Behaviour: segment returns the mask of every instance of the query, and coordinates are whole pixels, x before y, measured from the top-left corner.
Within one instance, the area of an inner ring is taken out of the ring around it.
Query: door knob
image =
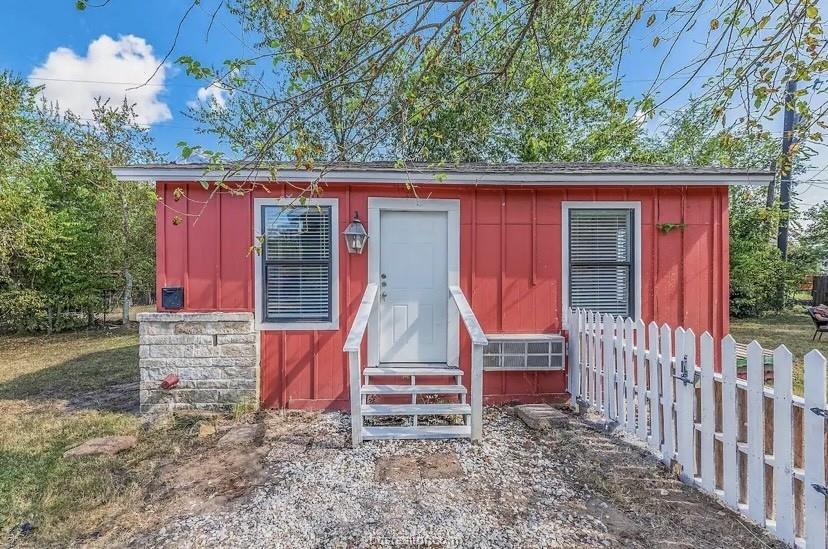
[[[387,293],[383,291],[381,294],[381,296],[384,300],[387,296]]]

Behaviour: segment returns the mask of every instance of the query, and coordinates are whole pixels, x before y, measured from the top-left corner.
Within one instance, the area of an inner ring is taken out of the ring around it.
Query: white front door
[[[380,215],[379,359],[380,363],[447,363],[448,267],[447,256],[447,213],[443,211],[403,211],[383,210]]]

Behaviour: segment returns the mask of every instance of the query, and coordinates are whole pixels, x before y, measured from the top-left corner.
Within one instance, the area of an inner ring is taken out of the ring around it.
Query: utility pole
[[[788,80],[785,95],[785,106],[783,126],[782,153],[782,160],[780,174],[780,199],[781,217],[778,230],[777,244],[783,260],[787,260],[788,250],[789,217],[790,203],[791,179],[793,167],[793,160],[790,154],[790,150],[793,140],[793,127],[795,123],[795,113],[793,108],[798,83],[794,80]]]

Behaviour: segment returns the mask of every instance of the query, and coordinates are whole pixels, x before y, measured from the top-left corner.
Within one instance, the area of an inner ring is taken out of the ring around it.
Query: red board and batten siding
[[[419,196],[460,199],[461,235],[461,286],[486,333],[556,332],[561,330],[561,201],[641,201],[642,219],[642,312],[644,319],[681,325],[721,337],[728,331],[728,242],[727,187],[630,186],[626,187],[481,187],[441,184],[418,187]],[[293,190],[280,183],[241,197],[222,195],[210,199],[198,183],[159,183],[157,288],[183,285],[186,311],[252,311],[254,307],[253,238],[253,198],[278,197]],[[341,349],[367,282],[367,255],[350,255],[340,245],[340,330],[331,331],[264,331],[261,336],[261,397],[264,407],[344,408],[348,405],[347,358]],[[483,378],[486,402],[535,401],[558,397],[567,390],[564,372],[487,372]],[[368,197],[410,197],[402,186],[336,183],[325,188],[324,197],[339,199],[339,234],[357,210],[366,221]],[[468,338],[461,330],[461,367],[468,372],[470,358]],[[662,233],[656,225],[682,223],[686,226]],[[185,187],[187,198],[174,200],[175,187]],[[173,225],[173,217],[180,216],[184,222]]]

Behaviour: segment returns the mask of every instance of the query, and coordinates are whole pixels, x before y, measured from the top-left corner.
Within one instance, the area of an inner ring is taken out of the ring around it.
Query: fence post
[[[638,421],[638,436],[643,442],[647,442],[648,434],[647,406],[646,391],[647,383],[645,357],[646,349],[645,345],[646,331],[643,320],[637,319],[635,326],[636,360],[636,365],[637,371],[636,380],[638,407],[637,415]]]
[[[585,331],[585,327],[586,319],[584,310],[579,308],[577,311],[577,328],[578,332],[577,339],[577,384],[575,388],[577,392],[577,397],[580,397],[583,392],[584,374],[584,366],[586,359],[586,348],[584,344],[586,340]],[[575,403],[577,406],[577,399],[576,397]]]
[[[792,449],[793,438],[792,407],[792,354],[783,344],[775,350],[773,359],[774,383],[773,452],[774,456],[773,477],[774,518],[776,525],[775,533],[778,538],[792,546],[795,541],[795,533],[793,509],[793,471],[794,467]]]
[[[692,330],[677,328],[675,332],[676,346],[676,362],[675,369],[676,375],[687,376],[684,380],[676,384],[676,419],[677,427],[676,448],[678,459],[682,469],[680,477],[687,483],[692,483],[694,479],[695,438],[694,433],[694,402],[695,390],[693,382],[695,363],[695,335]]]
[[[598,344],[598,324],[596,321],[597,314],[590,310],[589,315],[589,326],[590,324],[589,334],[590,344],[589,342],[590,365],[587,373],[588,379],[589,406],[596,407],[596,378],[597,366]]]
[[[649,444],[651,449],[655,454],[661,451],[660,399],[659,362],[659,347],[658,326],[652,321],[649,325],[649,350],[648,359],[650,370],[650,410],[651,430]]]
[[[722,357],[722,422],[723,442],[722,446],[723,466],[723,479],[724,499],[727,505],[733,509],[738,511],[739,491],[738,459],[737,450],[737,439],[736,380],[736,352],[735,341],[732,336],[728,335],[721,341]]]
[[[704,332],[700,338],[701,388],[701,453],[700,474],[703,489],[709,493],[714,493],[715,484],[714,439],[715,419],[714,384],[713,377],[714,345],[713,338],[708,332]]]
[[[660,339],[662,386],[662,416],[664,444],[662,450],[662,461],[668,466],[675,455],[675,428],[673,408],[674,404],[672,353],[672,335],[671,328],[665,323],[661,328]]]
[[[626,430],[631,433],[635,432],[636,426],[635,408],[636,396],[634,388],[635,375],[633,357],[633,348],[634,344],[633,335],[633,324],[631,318],[627,317],[624,322],[624,333],[625,339],[624,343],[625,347],[624,349],[626,369],[626,376],[625,380],[626,390]]]
[[[624,341],[624,320],[619,316],[614,320],[615,330],[614,350],[615,354],[615,385],[616,395],[615,404],[616,416],[620,427],[626,429],[626,410],[625,387],[626,366],[624,359],[624,351],[623,347]]]
[[[590,328],[591,330],[590,317],[591,311],[585,310],[583,313],[583,324],[582,345],[581,352],[582,356],[581,385],[580,398],[588,407],[590,395],[589,389],[590,367],[592,358],[591,349]]]
[[[576,409],[579,384],[579,373],[580,369],[579,358],[580,326],[579,322],[580,318],[579,311],[570,308],[568,312],[569,325],[568,329],[569,333],[568,341],[569,349],[569,357],[568,374],[570,397],[570,405]]]
[[[747,384],[747,434],[748,450],[747,454],[748,504],[748,516],[763,527],[765,524],[765,494],[764,469],[765,465],[764,456],[764,373],[763,350],[759,342],[753,341],[747,346]]]
[[[615,397],[614,392],[615,363],[614,358],[614,325],[612,316],[606,313],[603,318],[602,333],[603,369],[603,414],[606,421],[611,421],[616,419],[616,415],[613,411]]]
[[[603,381],[602,374],[602,328],[601,315],[597,312],[594,317],[595,320],[594,325],[595,330],[593,339],[594,343],[593,379],[592,396],[593,403],[596,408],[596,412],[602,413],[603,407],[603,394],[602,385]]]
[[[805,399],[804,446],[805,540],[808,548],[817,547],[821,548],[826,546],[825,519],[825,496],[816,490],[815,487],[825,488],[825,457],[824,453],[825,417],[812,410],[824,412],[826,405],[826,359],[819,351],[813,350],[805,356]]]

